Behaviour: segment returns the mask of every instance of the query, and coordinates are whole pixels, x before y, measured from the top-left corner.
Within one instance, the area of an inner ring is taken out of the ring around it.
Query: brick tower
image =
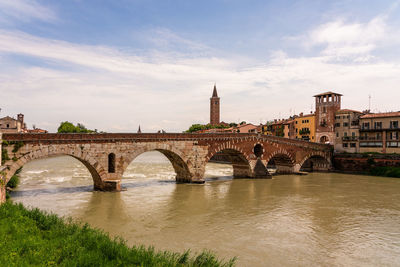
[[[335,137],[335,115],[336,111],[340,110],[341,106],[341,94],[336,93],[332,92],[328,92],[320,94],[314,96],[316,99],[316,105],[315,103],[316,111],[315,113],[316,117],[316,142],[325,143],[329,143],[334,145]]]
[[[216,125],[220,123],[220,99],[218,96],[217,92],[216,85],[214,85],[213,93],[211,98],[210,99],[210,124],[212,125]]]

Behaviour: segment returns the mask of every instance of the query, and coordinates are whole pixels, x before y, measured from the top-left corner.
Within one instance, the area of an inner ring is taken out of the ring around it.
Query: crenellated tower
[[[336,93],[332,92],[328,92],[320,94],[314,96],[316,101],[315,105],[316,109],[315,116],[316,114],[316,142],[325,143],[329,143],[334,145],[335,137],[335,115],[336,111],[340,110],[341,106],[341,94]]]

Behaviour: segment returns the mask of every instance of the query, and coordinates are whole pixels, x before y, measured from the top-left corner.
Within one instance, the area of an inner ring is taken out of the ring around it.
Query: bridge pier
[[[117,192],[121,191],[121,180],[104,180],[102,184],[101,185],[97,184],[94,185],[94,190],[101,191],[113,192]]]
[[[252,173],[251,177],[260,179],[262,178],[267,179],[271,179],[272,177],[272,176],[268,171],[266,167],[262,162],[261,159],[257,159],[257,160],[255,163],[253,168],[252,169]]]

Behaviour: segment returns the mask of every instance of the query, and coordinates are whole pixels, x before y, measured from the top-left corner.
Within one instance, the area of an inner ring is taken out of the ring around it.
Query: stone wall
[[[344,154],[338,154],[334,155],[333,161],[333,165],[335,170],[343,172],[352,173],[364,173],[369,171],[373,167],[388,167],[386,166],[400,167],[400,154],[395,155],[383,154],[355,154],[346,153]]]

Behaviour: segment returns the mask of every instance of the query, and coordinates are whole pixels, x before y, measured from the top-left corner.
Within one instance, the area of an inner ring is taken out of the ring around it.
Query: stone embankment
[[[365,153],[342,153],[340,154],[335,154],[333,158],[333,163],[335,171],[350,173],[368,173],[375,168],[386,167],[400,167],[400,154],[377,154],[373,153],[369,154]]]

